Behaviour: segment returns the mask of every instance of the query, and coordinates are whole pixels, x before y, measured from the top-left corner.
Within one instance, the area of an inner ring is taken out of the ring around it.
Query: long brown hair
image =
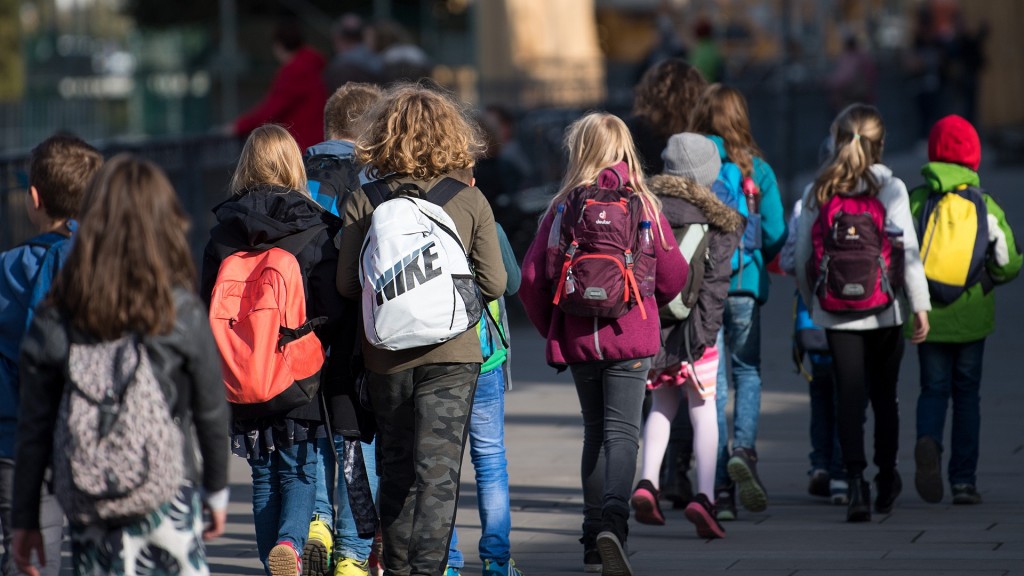
[[[479,127],[464,107],[451,96],[436,89],[416,84],[400,84],[388,90],[382,98],[362,116],[357,129],[360,134],[355,143],[356,160],[367,166],[372,177],[381,178],[393,174],[410,176],[418,180],[429,180],[456,170],[471,168],[484,151],[485,143]]]
[[[734,88],[716,83],[708,86],[701,98],[694,113],[694,131],[708,135],[715,135],[722,138],[729,159],[739,167],[743,175],[749,177],[753,177],[753,156],[764,156],[753,138],[750,127],[747,103],[741,92]]]
[[[654,130],[666,138],[674,134],[691,131],[693,120],[693,111],[707,85],[706,81],[698,70],[681,58],[670,58],[659,63],[645,72],[634,91],[633,114],[645,119]]]
[[[266,124],[255,129],[246,140],[236,169],[232,177],[229,187],[231,193],[236,195],[255,185],[270,184],[298,191],[309,196],[306,174],[302,159],[302,154],[295,140],[283,127],[272,124]]]
[[[56,306],[70,319],[73,326],[88,334],[104,340],[115,339],[127,332],[158,334],[170,332],[174,325],[175,313],[172,291],[174,287],[193,287],[195,271],[186,238],[189,222],[167,177],[156,164],[121,153],[104,164],[86,191],[80,218],[80,226],[67,262],[55,283],[52,299]]]
[[[856,192],[863,182],[867,194],[877,196],[881,186],[870,171],[871,165],[881,162],[885,132],[884,126],[880,113],[875,107],[863,104],[851,104],[836,117],[831,127],[834,149],[831,160],[820,172],[814,183],[815,195],[818,206],[822,206],[836,195]]]

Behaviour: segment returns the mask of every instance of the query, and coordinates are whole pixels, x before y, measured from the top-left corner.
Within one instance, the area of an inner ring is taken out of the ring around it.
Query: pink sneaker
[[[301,556],[292,543],[285,541],[281,541],[273,547],[268,556],[267,564],[270,576],[301,576],[302,572],[302,567]]]
[[[696,527],[698,535],[702,538],[708,539],[721,538],[725,538],[725,530],[717,520],[714,507],[710,503],[706,495],[700,492],[686,508],[684,513],[687,519],[691,521]]]
[[[665,525],[665,519],[660,509],[660,505],[658,501],[658,491],[649,480],[644,479],[639,482],[630,500],[634,510],[634,517],[638,523],[650,525]]]

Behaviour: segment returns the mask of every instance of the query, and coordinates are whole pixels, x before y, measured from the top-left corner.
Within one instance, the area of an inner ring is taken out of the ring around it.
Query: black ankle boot
[[[880,472],[875,479],[877,493],[875,503],[875,509],[878,513],[887,514],[891,512],[894,502],[901,492],[902,488],[902,481],[898,471],[892,470],[890,473],[884,473]]]
[[[849,501],[847,513],[847,522],[863,522],[870,521],[871,516],[870,499],[870,487],[869,483],[864,481],[863,476],[851,476],[848,480],[849,487],[848,491],[849,497]]]

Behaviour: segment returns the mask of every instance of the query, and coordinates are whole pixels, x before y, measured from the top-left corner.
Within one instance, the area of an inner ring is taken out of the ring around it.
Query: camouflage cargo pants
[[[479,374],[479,364],[431,364],[388,375],[370,373],[368,385],[378,425],[381,476],[379,490],[381,528],[383,537],[385,574],[392,576],[439,576],[445,567],[457,503],[462,459],[475,385]]]

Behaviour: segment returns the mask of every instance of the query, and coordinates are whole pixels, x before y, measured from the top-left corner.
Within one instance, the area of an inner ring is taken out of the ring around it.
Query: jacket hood
[[[286,65],[294,67],[298,71],[308,72],[312,74],[320,75],[326,65],[326,59],[316,50],[308,46],[301,46],[295,53],[292,58]]]
[[[346,140],[328,140],[310,147],[306,151],[306,155],[309,156],[320,154],[332,154],[341,157],[354,156],[354,143]]]
[[[728,154],[724,144],[724,140],[720,136],[714,135],[706,135],[707,138],[714,142],[719,151],[720,157],[723,162],[728,159]]]
[[[746,223],[741,215],[720,201],[710,189],[688,179],[678,176],[664,174],[652,177],[648,182],[651,191],[663,200],[663,211],[672,226],[679,226],[685,223],[700,222],[706,221],[709,225],[727,232],[737,232],[743,229]],[[674,198],[683,202],[673,202]]]
[[[950,191],[963,184],[976,187],[980,187],[980,180],[976,171],[962,165],[942,162],[931,162],[924,165],[921,171],[931,192],[941,193]]]
[[[262,244],[273,243],[283,238],[308,229],[336,217],[327,212],[314,201],[298,191],[273,185],[257,185],[215,207],[213,211],[218,222],[211,233],[216,237],[219,232],[245,247],[254,248]]]

